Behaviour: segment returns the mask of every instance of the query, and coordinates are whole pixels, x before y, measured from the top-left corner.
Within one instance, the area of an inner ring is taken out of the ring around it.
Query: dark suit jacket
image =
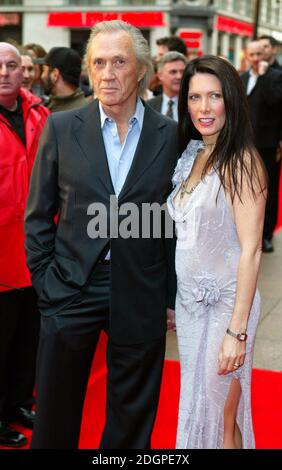
[[[270,66],[270,67],[280,71],[282,71],[282,65],[279,64],[277,60],[275,60]]]
[[[97,100],[85,107],[52,115],[48,121],[42,136],[32,175],[25,219],[27,262],[32,274],[33,284],[39,296],[39,307],[43,315],[52,315],[64,309],[84,289],[101,253],[109,242],[111,253],[110,300],[111,319],[110,326],[110,335],[118,344],[132,344],[155,339],[166,333],[166,306],[173,307],[176,289],[174,266],[174,240],[165,240],[163,219],[160,238],[132,238],[110,237],[108,224],[108,237],[93,239],[87,235],[87,227],[93,216],[86,214],[91,203],[101,203],[107,208],[108,223],[109,218],[110,195],[114,194],[101,131],[99,108]],[[171,189],[171,179],[178,155],[176,124],[145,105],[143,128],[130,171],[118,199],[119,208],[123,203],[134,202],[140,209],[143,202],[164,204]],[[56,227],[54,217],[59,210],[60,216]],[[142,215],[140,215],[140,229],[142,226]],[[119,221],[126,217],[119,215]]]
[[[163,99],[163,94],[161,94],[157,96],[153,98],[152,98],[146,102],[149,105],[155,110],[159,112],[161,112],[162,103]]]
[[[282,90],[282,73],[276,69],[270,68],[263,76],[259,76],[255,86],[248,98],[249,105],[252,124],[255,136],[255,143],[258,148],[276,148],[281,136],[281,122]],[[241,76],[246,91],[249,78],[249,72],[245,72]]]

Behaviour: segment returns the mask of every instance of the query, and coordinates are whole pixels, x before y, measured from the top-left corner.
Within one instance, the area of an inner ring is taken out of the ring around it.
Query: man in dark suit
[[[31,448],[75,448],[78,444],[83,403],[93,355],[102,328],[108,333],[107,363],[108,367],[106,422],[100,446],[104,448],[148,448],[157,409],[164,357],[166,326],[174,327],[174,300],[176,291],[174,265],[174,239],[165,235],[166,216],[160,209],[157,226],[150,225],[142,213],[151,203],[160,208],[165,202],[171,188],[171,180],[177,157],[176,124],[155,112],[138,98],[144,91],[150,66],[150,57],[147,43],[138,29],[121,21],[110,21],[97,24],[93,29],[87,46],[86,59],[92,83],[98,99],[83,108],[53,115],[48,121],[40,146],[32,178],[26,214],[26,250],[34,286],[39,295],[39,306],[42,317],[37,379],[37,415]],[[54,225],[54,216],[59,212],[58,224]],[[129,219],[128,212],[134,213],[135,219]]]
[[[282,67],[279,63],[276,57],[279,44],[279,43],[274,37],[267,35],[263,35],[258,38],[258,39],[264,50],[264,60],[268,62],[269,66],[278,70],[282,71]]]
[[[177,121],[178,119],[178,98],[182,76],[186,65],[186,57],[178,51],[170,51],[163,55],[160,59],[157,65],[157,71],[159,79],[162,85],[163,92],[159,95],[147,101],[147,102],[152,108],[166,116]]]
[[[282,72],[273,68],[264,60],[264,51],[260,41],[252,41],[247,45],[246,56],[250,66],[250,70],[242,74],[242,80],[247,93],[256,146],[263,160],[267,170],[269,179],[268,198],[266,209],[263,239],[263,252],[271,252],[274,250],[272,242],[273,232],[277,222],[278,204],[279,174],[279,162],[277,162],[277,148],[282,145],[281,111],[282,99]]]

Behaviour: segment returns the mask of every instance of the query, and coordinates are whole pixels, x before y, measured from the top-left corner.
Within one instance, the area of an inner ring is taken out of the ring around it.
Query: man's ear
[[[51,77],[52,82],[55,83],[56,83],[58,79],[60,76],[60,72],[58,68],[54,68],[51,73],[50,75]]]
[[[156,74],[159,80],[162,81],[162,70],[158,71],[157,70]]]
[[[143,79],[146,72],[147,72],[147,68],[146,66],[142,66],[139,71],[138,79],[138,83],[139,82]]]

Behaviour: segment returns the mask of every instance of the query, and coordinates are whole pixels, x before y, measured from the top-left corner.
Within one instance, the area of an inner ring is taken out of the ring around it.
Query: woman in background
[[[44,88],[42,84],[41,77],[43,69],[43,66],[38,64],[34,64],[34,78],[32,86],[32,92],[37,96],[43,99],[44,101],[46,98]],[[25,50],[26,49],[33,59],[33,60],[39,58],[45,57],[47,53],[45,49],[39,44],[33,43],[29,43],[24,46]]]

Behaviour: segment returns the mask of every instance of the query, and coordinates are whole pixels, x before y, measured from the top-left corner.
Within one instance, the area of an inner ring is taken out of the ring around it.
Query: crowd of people
[[[122,21],[103,21],[92,28],[83,60],[75,50],[67,47],[54,47],[47,52],[38,44],[18,45],[0,42],[0,241],[0,446],[19,447],[26,445],[27,438],[13,426],[15,422],[33,430],[31,449],[78,448],[83,405],[92,361],[101,331],[108,335],[106,419],[100,449],[149,449],[159,400],[167,329],[176,330],[181,366],[181,388],[176,446],[180,448],[255,448],[251,409],[251,373],[255,336],[260,313],[260,301],[257,284],[261,253],[274,251],[273,232],[277,221],[279,178],[282,150],[282,68],[276,60],[277,44],[269,35],[250,41],[245,50],[250,69],[240,75],[226,58],[207,55],[190,60],[184,42],[175,36],[157,40],[157,54],[153,62],[148,44],[138,29]],[[99,235],[94,237],[89,227],[97,210],[103,213]],[[157,215],[149,226],[142,208],[147,204],[155,206]],[[134,221],[127,219],[130,211],[138,211]],[[134,236],[124,235],[134,223]],[[112,233],[113,219],[119,228]]]

